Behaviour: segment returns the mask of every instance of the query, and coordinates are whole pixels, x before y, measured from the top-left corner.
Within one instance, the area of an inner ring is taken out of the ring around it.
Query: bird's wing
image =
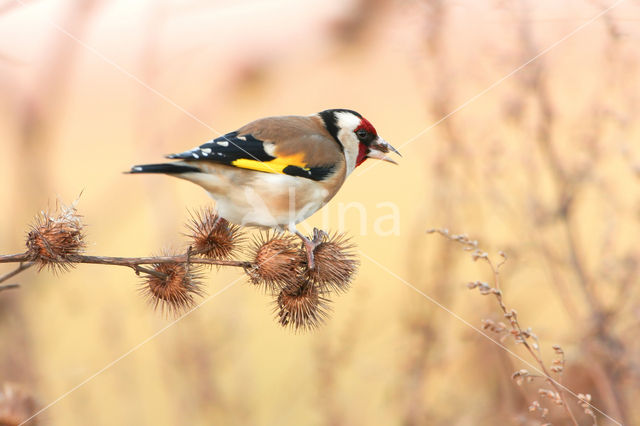
[[[170,159],[180,159],[188,163],[203,162],[210,162],[263,172],[292,175],[319,181],[324,179],[335,171],[341,159],[344,160],[339,143],[333,139],[320,122],[311,117],[295,117],[272,117],[258,120],[248,124],[238,130],[212,140],[196,148],[182,153],[169,155]]]

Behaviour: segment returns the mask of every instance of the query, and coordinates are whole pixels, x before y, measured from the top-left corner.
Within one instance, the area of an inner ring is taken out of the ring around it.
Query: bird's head
[[[373,158],[397,164],[394,160],[387,156],[388,153],[392,152],[401,155],[396,149],[378,135],[376,130],[372,124],[360,114],[354,111],[345,109],[331,109],[319,113],[328,131],[337,141],[341,146],[344,151],[347,164],[347,169],[349,173],[368,158]]]

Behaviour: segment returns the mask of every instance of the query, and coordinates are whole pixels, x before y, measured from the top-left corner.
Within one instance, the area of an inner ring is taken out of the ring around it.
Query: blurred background
[[[466,289],[467,281],[491,280],[490,270],[453,243],[424,231],[436,227],[470,235],[496,260],[500,249],[509,255],[500,277],[506,303],[539,338],[544,359],[550,366],[555,343],[567,353],[563,383],[575,393],[591,394],[594,405],[619,423],[640,424],[640,294],[640,232],[640,4],[636,1],[447,1],[441,0],[249,1],[2,0],[0,8],[0,254],[22,253],[29,223],[40,210],[80,198],[78,209],[86,221],[89,254],[139,257],[183,246],[188,209],[210,203],[201,188],[169,177],[124,175],[131,165],[159,161],[164,154],[185,150],[261,116],[310,113],[337,107],[359,110],[403,155],[400,166],[367,162],[356,170],[323,214],[319,212],[306,223],[336,229],[341,222],[362,250],[360,271],[351,291],[335,299],[332,317],[316,332],[297,334],[281,328],[273,318],[272,300],[249,286],[239,270],[212,270],[205,278],[209,295],[236,283],[160,334],[173,321],[152,310],[136,290],[140,282],[128,268],[82,265],[62,275],[30,270],[12,279],[22,287],[0,292],[0,385],[21,391],[32,408],[47,405],[131,349],[136,350],[33,419],[44,425],[363,425],[421,425],[570,424],[562,410],[541,399],[550,412],[547,420],[527,410],[545,384],[540,381],[518,387],[509,377],[527,366],[459,320],[481,327],[483,319],[503,320],[494,298]],[[376,220],[398,208],[398,232],[376,233]],[[593,423],[571,399],[579,424]],[[509,338],[504,344],[527,360],[527,354]],[[411,285],[460,317],[453,316],[409,286]],[[598,424],[616,424],[599,413]],[[0,264],[0,274],[13,267]],[[347,208],[352,201],[365,208]]]

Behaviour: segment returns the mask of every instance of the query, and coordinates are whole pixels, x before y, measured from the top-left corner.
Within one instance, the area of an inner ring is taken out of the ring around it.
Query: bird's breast
[[[342,182],[331,182],[331,186],[326,183],[289,175],[257,172],[228,167],[218,169],[212,177],[198,183],[205,188],[216,202],[218,214],[233,223],[241,225],[248,225],[268,227],[281,227],[301,222],[310,216],[327,203],[341,186]]]

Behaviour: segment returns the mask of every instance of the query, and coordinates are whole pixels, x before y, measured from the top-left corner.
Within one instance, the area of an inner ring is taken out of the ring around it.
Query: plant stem
[[[14,270],[4,275],[0,276],[0,282],[3,282],[25,270],[33,266],[34,262],[21,262],[19,266]],[[14,288],[9,286],[8,286],[8,288]]]
[[[0,292],[6,290],[17,288],[19,288],[19,284],[13,283],[12,284],[0,285]]]
[[[226,260],[199,258],[186,255],[146,257],[123,257],[101,256],[75,255],[68,258],[68,262],[73,263],[81,263],[111,265],[134,267],[145,264],[178,263],[183,263],[188,262],[194,264],[203,264],[223,266],[228,266],[245,268],[251,266],[251,262],[232,260]],[[30,260],[26,252],[21,254],[7,255],[0,255],[0,263],[5,263],[28,262]],[[11,277],[22,270],[12,272]],[[34,262],[30,262],[25,268],[31,266]]]
[[[503,300],[502,293],[500,290],[499,275],[499,267],[501,264],[496,267],[488,257],[484,258],[494,274],[494,287],[498,290],[494,293],[499,305],[505,316],[508,318],[512,328],[518,333],[519,340],[524,346],[540,367],[544,374],[547,382],[555,389],[561,400],[564,408],[574,425],[578,426],[579,424],[572,411],[568,405],[563,390],[551,376],[539,354],[539,350],[534,350],[526,339],[526,335],[521,328],[514,311],[509,312]]]

